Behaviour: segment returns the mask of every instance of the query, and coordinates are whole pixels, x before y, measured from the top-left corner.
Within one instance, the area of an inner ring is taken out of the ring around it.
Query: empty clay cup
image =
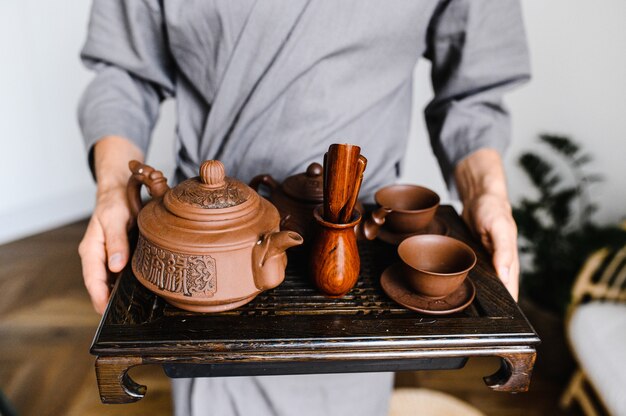
[[[406,185],[393,185],[385,187],[377,191],[375,195],[375,200],[380,206],[390,208],[391,212],[386,216],[385,223],[385,227],[390,231],[397,233],[408,234],[418,232],[426,228],[433,218],[440,203],[440,198],[437,193],[427,188],[421,186],[404,184]]]
[[[405,239],[398,247],[398,253],[405,267],[404,274],[410,287],[418,294],[436,299],[445,297],[454,292],[462,284],[468,273],[476,264],[477,258],[473,250],[463,242],[450,237],[438,235],[417,235]]]

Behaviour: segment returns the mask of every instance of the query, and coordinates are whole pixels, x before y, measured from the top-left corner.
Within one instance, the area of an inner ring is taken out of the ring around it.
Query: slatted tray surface
[[[319,354],[326,349],[334,351],[408,349],[423,347],[464,347],[494,345],[535,345],[538,341],[536,334],[496,276],[488,256],[472,237],[456,212],[450,206],[441,206],[437,218],[448,225],[449,235],[467,242],[478,254],[478,263],[469,276],[476,286],[477,294],[473,303],[464,311],[444,316],[427,316],[408,310],[392,301],[381,289],[379,280],[383,269],[399,260],[394,246],[378,241],[366,241],[359,244],[361,259],[361,274],[357,285],[342,299],[330,299],[320,294],[308,280],[306,255],[294,253],[290,255],[286,279],[279,287],[261,294],[248,304],[232,311],[210,314],[188,312],[169,305],[143,287],[128,270],[121,276],[113,292],[111,301],[92,344],[91,352],[99,356],[156,355],[184,356],[190,354],[220,352],[226,359],[229,353],[238,354],[263,351],[269,361],[273,352],[280,354],[288,350]]]

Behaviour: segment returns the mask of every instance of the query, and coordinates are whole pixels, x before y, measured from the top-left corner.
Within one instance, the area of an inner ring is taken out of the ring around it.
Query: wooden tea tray
[[[262,293],[250,303],[232,311],[213,314],[187,312],[171,306],[139,284],[128,267],[117,282],[90,349],[96,357],[96,370],[101,399],[105,403],[127,403],[142,399],[147,388],[137,384],[126,374],[130,367],[146,364],[161,364],[169,377],[191,377],[389,371],[461,368],[469,357],[498,356],[503,364],[497,373],[483,379],[493,390],[515,392],[527,390],[536,355],[535,348],[540,339],[495,274],[489,256],[471,234],[452,207],[441,206],[436,218],[447,225],[448,235],[467,242],[477,253],[478,263],[469,275],[476,288],[476,296],[469,308],[454,314],[442,316],[423,315],[404,308],[393,301],[382,291],[379,280],[384,269],[398,260],[394,246],[378,241],[360,242],[361,274],[356,287],[341,299],[329,299],[318,293],[307,277],[306,257],[301,253],[291,253],[285,281],[275,289]]]

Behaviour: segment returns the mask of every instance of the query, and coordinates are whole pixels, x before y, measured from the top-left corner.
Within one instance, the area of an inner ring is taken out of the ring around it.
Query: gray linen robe
[[[228,174],[247,182],[258,173],[270,173],[279,180],[304,170],[310,162],[320,161],[331,142],[358,143],[369,161],[362,192],[366,197],[382,186],[394,182],[402,165],[410,123],[413,67],[421,55],[431,60],[435,96],[425,112],[432,145],[448,184],[457,162],[478,148],[491,147],[503,152],[509,140],[509,118],[500,98],[505,90],[529,78],[528,56],[519,4],[514,0],[151,0],[94,0],[87,39],[81,57],[98,74],[85,91],[79,107],[79,120],[88,150],[104,135],[119,135],[127,138],[146,151],[162,99],[175,96],[177,108],[177,180],[196,175],[201,161],[215,157],[225,163]],[[392,379],[390,374],[358,374],[180,380],[174,383],[177,414],[375,415],[385,413]]]

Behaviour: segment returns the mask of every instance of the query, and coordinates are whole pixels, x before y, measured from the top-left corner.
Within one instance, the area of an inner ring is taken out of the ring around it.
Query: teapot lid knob
[[[319,163],[311,163],[308,167],[306,171],[306,175],[309,177],[314,177],[319,176],[322,174],[323,168]]]
[[[207,160],[201,165],[200,170],[200,176],[202,183],[211,188],[216,188],[224,186],[225,182],[225,168],[222,162],[215,160]]]

